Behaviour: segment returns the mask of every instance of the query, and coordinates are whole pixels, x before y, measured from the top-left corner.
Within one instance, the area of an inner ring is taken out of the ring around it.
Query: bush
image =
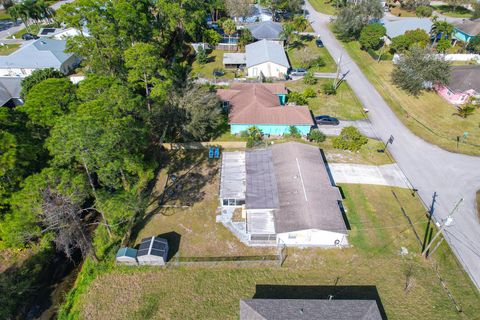
[[[204,48],[202,47],[204,46],[200,46],[199,45],[198,50],[196,57],[198,63],[202,65],[208,63],[208,57]]]
[[[433,11],[432,7],[428,6],[420,6],[418,7],[417,7],[415,11],[416,11],[416,15],[419,17],[429,17],[432,15]]]
[[[316,129],[312,129],[307,136],[308,140],[310,141],[317,142],[317,143],[325,141],[326,137],[324,133],[319,130],[320,129],[314,128]]]
[[[336,93],[336,88],[333,82],[329,82],[322,84],[322,92],[327,95],[335,95]]]
[[[359,42],[364,49],[378,49],[381,45],[383,41],[382,39],[386,32],[386,28],[382,25],[378,23],[374,23],[368,25],[363,28],[360,34]]]
[[[322,67],[326,65],[326,63],[322,57],[318,55],[319,56],[314,57],[310,57],[306,59],[305,60],[303,64],[302,62],[302,67],[307,69],[312,68],[318,67]]]
[[[248,137],[246,145],[247,148],[252,148],[254,146],[255,142],[252,137]]]
[[[287,101],[290,102],[294,103],[298,105],[307,105],[307,100],[304,96],[304,95],[298,92],[290,92],[287,97]]]
[[[293,126],[290,126],[289,129],[289,135],[294,138],[301,138],[301,134],[297,127]]]
[[[305,88],[305,89],[302,94],[304,97],[305,98],[315,98],[317,94],[316,93],[314,89],[310,87],[309,87]]]
[[[315,85],[317,81],[313,74],[313,71],[308,71],[304,77],[303,80],[305,84],[310,85]]]
[[[393,59],[393,55],[388,52],[385,50],[382,54],[380,58],[381,61],[389,61]],[[368,49],[367,51],[368,53],[373,59],[378,60],[379,56],[379,54],[372,49]]]
[[[353,151],[357,151],[364,145],[368,142],[368,139],[360,133],[358,129],[352,126],[342,128],[341,134],[337,137],[332,138],[333,148]]]

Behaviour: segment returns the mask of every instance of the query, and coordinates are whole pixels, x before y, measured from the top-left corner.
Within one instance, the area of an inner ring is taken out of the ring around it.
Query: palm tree
[[[436,44],[437,40],[439,34],[441,34],[441,38],[442,40],[448,38],[446,37],[452,34],[454,30],[454,26],[446,21],[440,21],[436,19],[434,19],[433,25],[431,31],[431,35],[434,36],[434,42],[432,43],[432,47]]]
[[[465,119],[466,118],[474,113],[476,109],[476,107],[473,103],[469,102],[463,106],[459,106],[456,113],[453,113],[453,115],[455,115]]]
[[[236,26],[235,22],[232,19],[228,19],[223,22],[222,26],[224,33],[228,35],[229,42],[229,46],[230,44],[231,37],[236,31]]]
[[[302,15],[296,15],[295,17],[294,15],[293,22],[292,20],[294,26],[297,31],[304,31],[308,28],[309,24],[308,20]]]
[[[295,36],[295,26],[292,24],[294,23],[288,22],[290,23],[285,23],[283,27],[283,31],[281,32],[280,36],[286,43],[288,48],[294,42]]]

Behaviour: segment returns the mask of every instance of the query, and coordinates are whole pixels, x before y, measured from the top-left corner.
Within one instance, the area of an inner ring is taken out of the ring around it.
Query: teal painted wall
[[[262,132],[263,134],[278,135],[282,135],[289,132],[289,127],[291,126],[285,125],[256,125]],[[248,130],[248,128],[255,125],[239,124],[231,124],[231,134],[238,134],[244,131]],[[302,135],[307,135],[310,131],[311,126],[307,125],[298,125],[297,128]]]
[[[280,104],[283,105],[285,105],[286,101],[286,96],[287,98],[286,94],[277,94],[277,96],[278,96],[280,100]]]
[[[454,37],[460,41],[469,42],[473,37],[455,28],[454,31]]]

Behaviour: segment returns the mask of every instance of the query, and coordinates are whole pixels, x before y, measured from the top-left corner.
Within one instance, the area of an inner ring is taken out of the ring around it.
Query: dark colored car
[[[315,42],[317,46],[318,47],[323,48],[324,46],[323,41],[319,38],[317,38]]]
[[[301,68],[299,69],[292,69],[290,72],[290,76],[305,76],[307,74],[307,70],[305,69],[301,69]]]
[[[217,77],[221,77],[225,75],[225,72],[223,70],[219,69],[216,69],[212,72],[213,76]]]
[[[26,33],[21,36],[23,40],[34,40],[39,38],[39,37],[33,34],[29,33]]]
[[[336,118],[327,115],[324,115],[320,116],[316,116],[315,118],[315,122],[319,125],[337,125],[339,124],[339,120]]]

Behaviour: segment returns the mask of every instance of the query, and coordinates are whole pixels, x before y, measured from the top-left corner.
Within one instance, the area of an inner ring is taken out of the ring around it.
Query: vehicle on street
[[[315,42],[317,46],[317,47],[322,48],[324,47],[323,41],[319,38],[317,38]]]
[[[317,124],[318,125],[339,125],[339,120],[336,118],[326,115],[320,115],[322,116],[317,116],[315,117],[315,121]]]
[[[291,69],[290,74],[290,76],[305,76],[307,74],[307,70],[302,68],[298,68],[300,69]]]
[[[26,33],[21,36],[23,40],[34,40],[39,38],[38,36],[31,33]]]

